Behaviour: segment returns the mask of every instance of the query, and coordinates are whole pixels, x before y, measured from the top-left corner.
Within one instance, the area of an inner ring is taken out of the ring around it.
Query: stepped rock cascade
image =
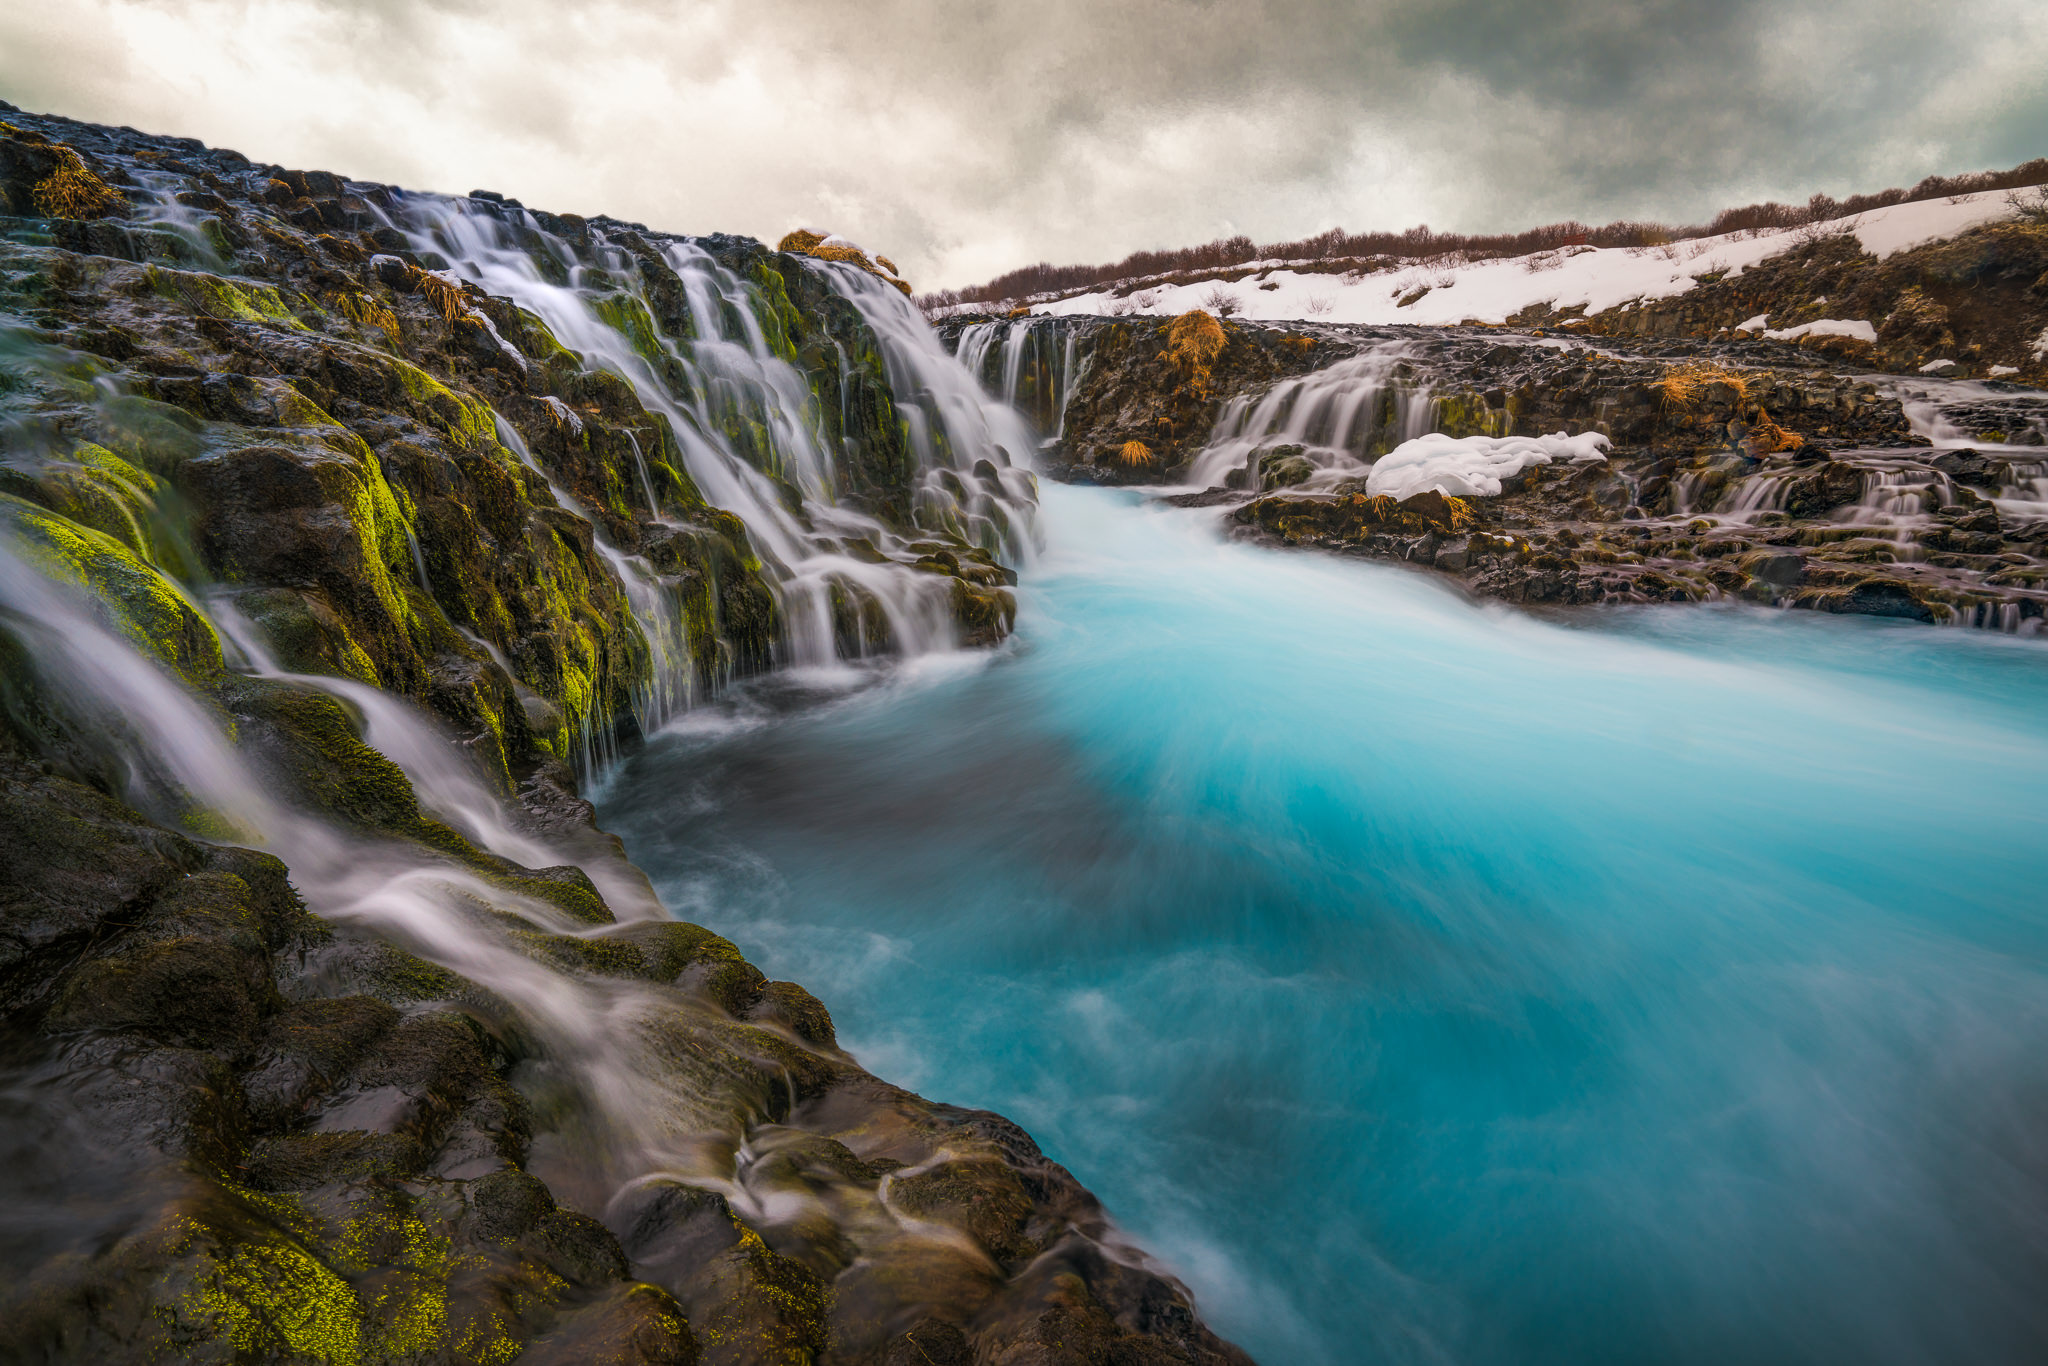
[[[668,419],[688,474],[709,501],[740,516],[782,599],[787,663],[830,664],[846,644],[835,636],[834,595],[857,597],[855,654],[882,642],[908,654],[943,648],[953,643],[950,590],[917,569],[916,530],[953,536],[993,556],[1021,561],[1033,543],[1030,447],[1012,414],[947,381],[951,371],[909,302],[850,266],[805,260],[872,328],[910,441],[910,524],[903,531],[859,506],[869,494],[888,499],[847,435],[850,413],[840,407],[835,442],[808,381],[791,359],[782,284],[746,278],[700,243],[590,224],[579,242],[548,231],[526,210],[486,201],[407,196],[394,202],[391,217],[419,256],[446,260],[445,271],[531,311],[587,364],[624,378],[647,409]],[[636,439],[634,449],[645,497],[660,512]],[[833,338],[842,381],[856,360]],[[842,406],[852,386],[840,384]]]
[[[1231,471],[1243,471],[1247,488],[1271,486],[1272,478],[1261,479],[1261,465],[1294,458],[1287,481],[1313,491],[1365,475],[1372,460],[1391,448],[1434,429],[1434,409],[1426,387],[1405,363],[1408,348],[1399,342],[1383,344],[1306,376],[1279,381],[1261,395],[1238,394],[1227,401],[1206,444],[1192,459],[1185,482],[1197,490],[1225,483]]]
[[[692,238],[269,167],[214,148],[0,109],[0,806],[0,1360],[771,1364],[1088,1358],[1241,1366],[1245,1356],[1201,1326],[1184,1290],[1118,1234],[1096,1201],[1007,1119],[928,1101],[871,1076],[838,1044],[828,1009],[796,983],[771,980],[713,930],[676,920],[575,789],[727,687],[772,671],[768,689],[838,688],[895,670],[819,667],[995,644],[1011,629],[1015,572],[1037,545],[1032,432],[949,356],[900,293],[860,272],[730,238]],[[33,187],[73,156],[96,191],[88,218],[37,217]]]

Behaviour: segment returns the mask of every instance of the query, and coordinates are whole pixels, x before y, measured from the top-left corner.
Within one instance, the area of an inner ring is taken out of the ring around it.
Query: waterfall
[[[1191,462],[1187,483],[1196,488],[1216,487],[1233,469],[1251,472],[1259,456],[1280,446],[1296,446],[1315,471],[1303,486],[1312,490],[1364,475],[1376,455],[1430,430],[1435,410],[1425,390],[1405,374],[1406,347],[1399,343],[1385,343],[1311,374],[1278,383],[1259,396],[1235,396],[1225,405],[1205,446]]]
[[[906,534],[857,506],[811,385],[788,356],[774,301],[695,242],[592,222],[586,246],[549,231],[527,210],[430,196],[406,196],[386,218],[420,256],[535,315],[590,370],[605,370],[628,383],[643,406],[665,422],[690,478],[709,504],[738,514],[782,608],[782,664],[832,665],[841,653],[834,629],[835,592],[873,604],[886,624],[890,646],[904,655],[950,648],[956,639],[947,580],[912,567],[927,553],[915,531],[950,534],[1016,563],[1034,544],[1034,485],[1022,465],[1032,446],[1017,420],[975,387],[931,337],[929,326],[901,294],[849,266],[804,260],[864,317],[878,338],[915,463],[911,530]],[[651,599],[653,576],[607,545],[634,604],[658,657],[665,649],[657,636],[688,642],[671,608]],[[643,707],[655,722],[688,699],[659,678]],[[687,325],[665,325],[661,296],[679,284]],[[661,517],[647,456],[635,442],[644,494]],[[669,680],[688,676],[671,648],[660,670]]]
[[[895,289],[852,267],[819,262],[812,266],[825,272],[832,287],[859,309],[880,341],[891,390],[903,401],[914,398],[910,441],[921,472],[916,515],[919,525],[949,531],[986,550],[1029,563],[1042,541],[1036,522],[1037,485],[1029,466],[1035,442],[1030,426],[1010,403],[992,401],[969,371],[949,353],[919,311]]]
[[[1064,435],[1066,407],[1074,391],[1078,366],[1077,328],[1070,320],[1040,316],[1007,321],[970,324],[961,330],[953,347],[960,364],[981,383],[986,393],[1025,415],[1040,437],[1040,444],[1051,445]]]
[[[222,722],[170,674],[101,622],[89,597],[48,580],[0,540],[0,624],[23,645],[42,700],[79,734],[103,735],[116,746],[130,802],[164,824],[218,833],[281,857],[307,907],[326,920],[390,941],[487,989],[511,1008],[549,1062],[551,1079],[577,1096],[587,1146],[578,1157],[613,1190],[648,1172],[665,1172],[726,1195],[744,1215],[761,1212],[725,1157],[744,1138],[747,1110],[703,1075],[664,1064],[661,1029],[673,1030],[682,999],[672,990],[641,982],[569,974],[532,953],[522,942],[536,934],[588,938],[606,933],[448,853],[398,839],[351,831],[277,796],[230,742]],[[459,824],[490,852],[527,867],[582,865],[624,922],[668,919],[644,882],[622,865],[513,830],[498,799],[431,725],[403,702],[362,684],[290,675],[276,668],[246,623],[216,600],[211,609],[259,675],[325,690],[362,710],[371,742],[405,771],[425,806]]]

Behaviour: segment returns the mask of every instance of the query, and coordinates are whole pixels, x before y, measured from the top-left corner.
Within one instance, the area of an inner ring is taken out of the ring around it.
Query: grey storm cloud
[[[2048,154],[2048,7],[2037,0],[1552,0],[1390,0],[1352,4],[1306,0],[1073,0],[829,3],[818,0],[608,0],[65,0],[0,13],[0,94],[23,107],[198,137],[265,159],[439,190],[491,187],[556,210],[611,213],[682,231],[740,231],[771,239],[798,224],[841,232],[891,255],[921,284],[962,284],[1032,260],[1092,261],[1236,233],[1277,241],[1333,227],[1499,230],[1563,218],[1697,220],[1730,203],[1863,190]]]

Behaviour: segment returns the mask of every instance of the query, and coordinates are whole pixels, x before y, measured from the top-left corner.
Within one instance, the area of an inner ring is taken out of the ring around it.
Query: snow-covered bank
[[[1821,236],[1852,234],[1878,259],[2015,215],[2006,190],[1894,205],[1807,227],[1708,237],[1654,247],[1615,248],[1571,247],[1519,257],[1467,262],[1452,260],[1421,262],[1369,273],[1323,273],[1302,262],[1255,263],[1191,281],[1139,289],[1119,296],[1117,285],[1031,306],[1035,314],[1131,313],[1173,316],[1198,307],[1217,311],[1220,295],[1227,295],[1238,316],[1249,320],[1444,325],[1467,322],[1502,323],[1521,310],[1540,305],[1597,313],[1635,301],[1672,298],[1696,287],[1702,278],[1736,274]]]

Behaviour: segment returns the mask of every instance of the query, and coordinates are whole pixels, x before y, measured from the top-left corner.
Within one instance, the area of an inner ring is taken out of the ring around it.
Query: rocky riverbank
[[[1175,500],[1223,507],[1241,535],[1432,567],[1480,594],[1522,603],[1669,602],[1725,599],[2034,633],[2048,605],[2048,401],[2012,385],[1895,379],[1846,367],[1833,354],[1774,340],[1596,339],[1480,328],[1389,328],[1244,324],[1206,318],[1213,344],[1199,376],[1165,320],[1080,318],[982,321],[983,337],[1023,328],[1014,380],[987,339],[979,352],[985,383],[1060,390],[1058,436],[1045,453],[1053,476],[1080,483],[1198,486]],[[1596,433],[1608,440],[1605,459],[1531,465],[1485,497],[1370,497],[1371,465],[1404,441],[1433,431],[1460,438]],[[1937,427],[1963,440],[1982,432],[1985,448],[1935,447],[1923,430]],[[944,324],[971,350],[973,320]]]
[[[0,840],[0,1107],[6,1111],[0,1359],[15,1361],[950,1363],[1241,1362],[1069,1175],[1003,1118],[926,1101],[871,1076],[838,1047],[828,1010],[796,984],[769,980],[712,930],[671,920],[576,793],[577,774],[713,687],[779,662],[1002,637],[1014,611],[1004,559],[1029,540],[1030,486],[996,431],[911,417],[917,363],[859,280],[742,238],[679,239],[613,220],[538,213],[484,191],[456,201],[251,162],[231,151],[0,109]],[[496,269],[522,299],[479,286]]]

